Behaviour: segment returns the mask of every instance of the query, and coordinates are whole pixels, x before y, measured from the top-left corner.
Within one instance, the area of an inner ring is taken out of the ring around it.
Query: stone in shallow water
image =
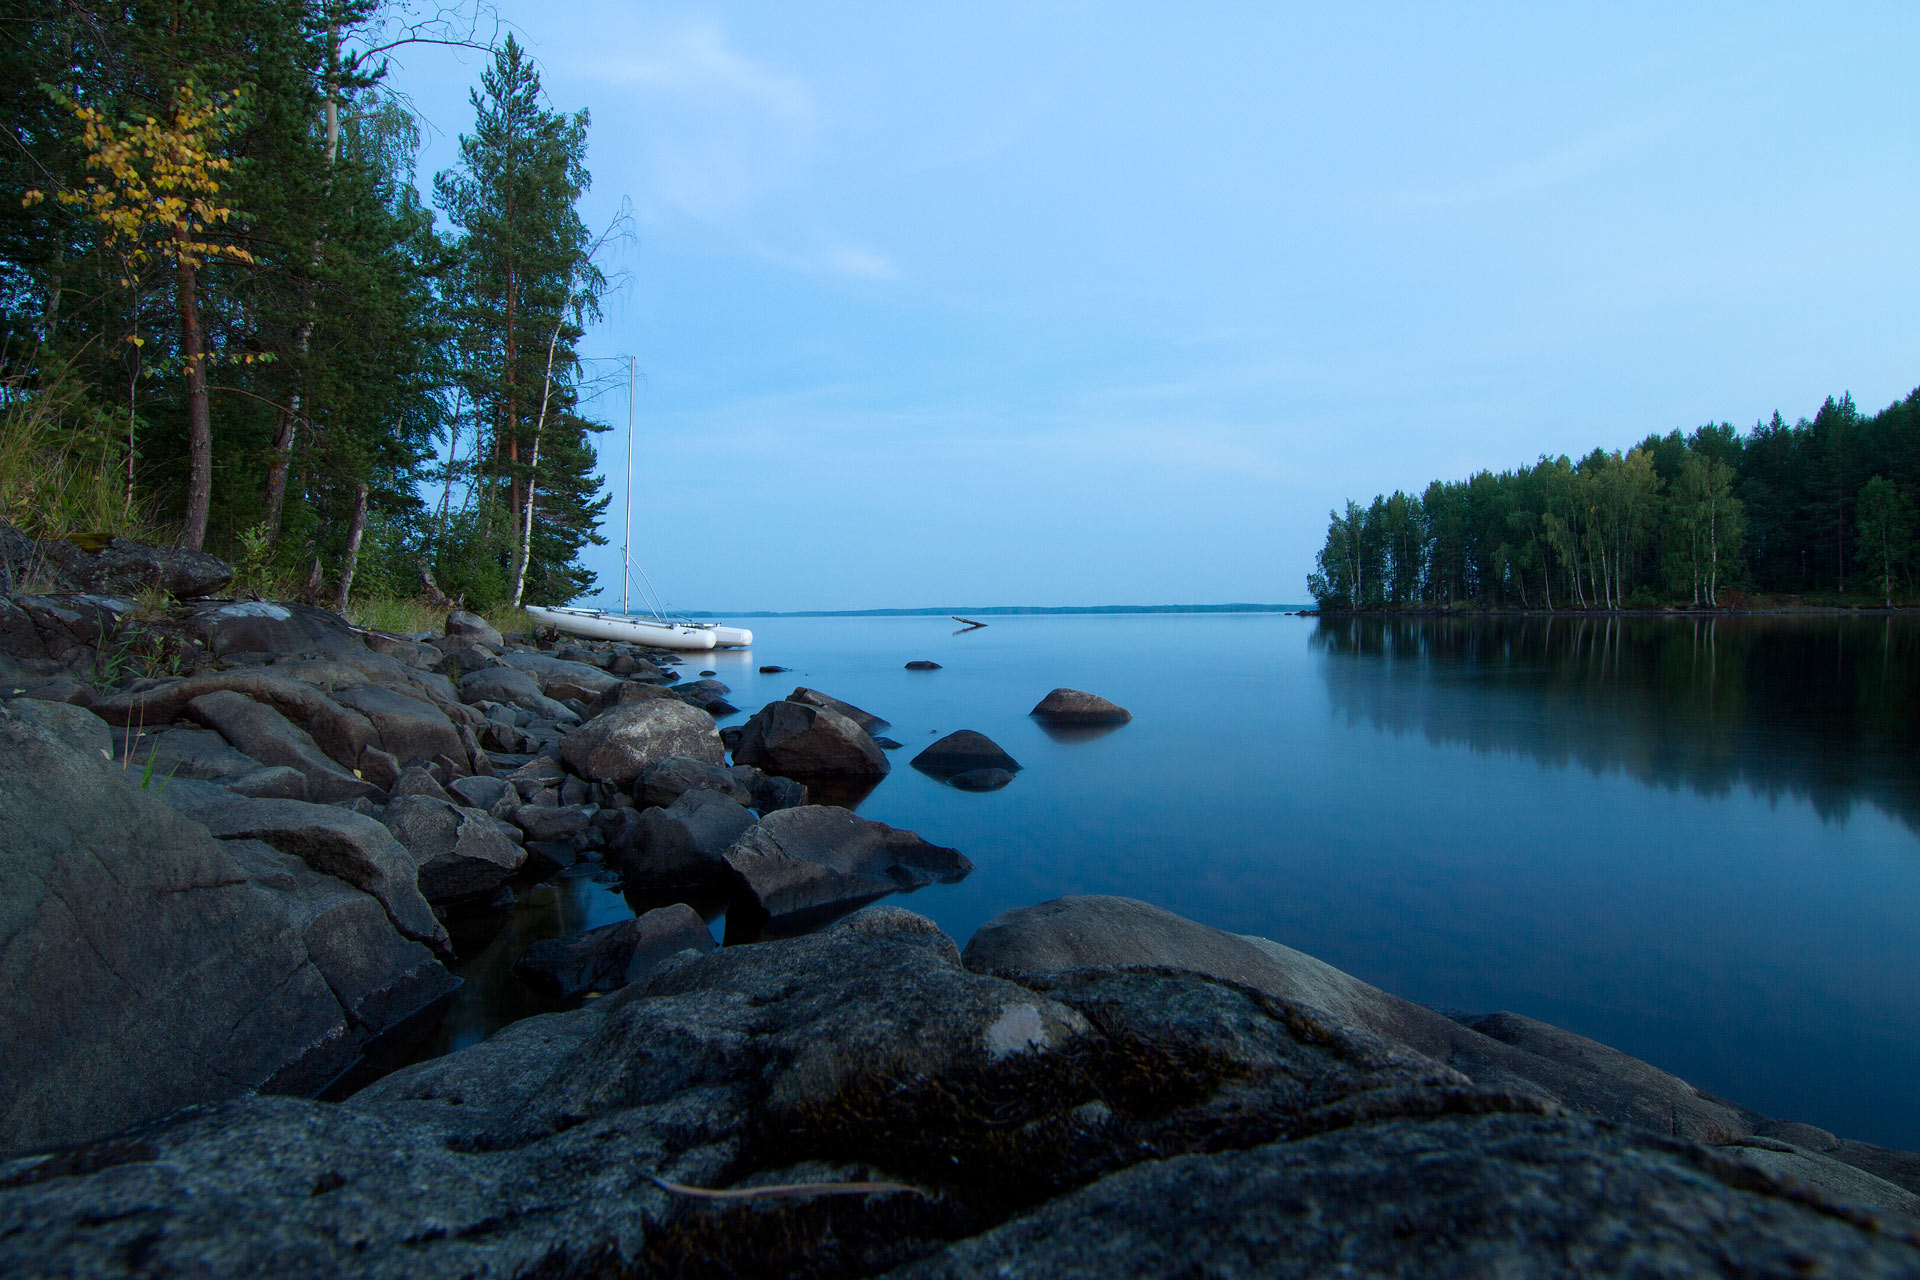
[[[960,730],[939,739],[914,757],[911,763],[915,769],[944,780],[969,771],[995,769],[1016,773],[1022,766],[986,735],[970,730]]]
[[[543,940],[530,947],[512,967],[516,975],[559,999],[572,999],[587,992],[612,992],[640,979],[666,959],[683,951],[706,952],[716,947],[711,934],[700,915],[686,904],[676,904],[569,937]]]
[[[1132,719],[1130,712],[1106,699],[1086,692],[1065,688],[1055,688],[1032,709],[1030,716],[1056,725],[1067,726],[1096,726],[1126,724]]]
[[[973,871],[972,863],[955,849],[934,845],[914,833],[858,817],[842,807],[825,805],[809,805],[775,811],[746,831],[724,856],[775,931],[797,928],[813,917],[827,917],[894,892],[957,881]]]

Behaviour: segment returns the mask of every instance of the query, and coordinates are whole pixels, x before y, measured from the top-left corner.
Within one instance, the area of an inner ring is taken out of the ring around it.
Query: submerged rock
[[[1129,711],[1101,697],[1075,689],[1055,688],[1028,713],[1034,718],[1056,725],[1070,727],[1118,725],[1130,722],[1132,717]]]
[[[960,730],[941,738],[915,756],[910,763],[917,770],[943,780],[972,771],[983,770],[1000,770],[1010,774],[1019,771],[1022,766],[986,735],[970,730]]]
[[[794,929],[815,918],[827,918],[891,893],[962,879],[973,870],[972,864],[956,850],[931,844],[912,832],[864,819],[838,806],[810,805],[770,813],[725,851],[725,859],[775,931]]]
[[[668,958],[682,952],[704,953],[716,949],[712,935],[698,913],[683,903],[646,912],[635,919],[602,926],[571,937],[544,940],[531,946],[513,966],[513,973],[557,999],[572,999],[589,992],[612,992],[642,978]]]

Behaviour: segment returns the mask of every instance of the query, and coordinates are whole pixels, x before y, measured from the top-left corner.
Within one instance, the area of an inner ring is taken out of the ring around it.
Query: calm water
[[[945,619],[754,619],[755,649],[687,664],[715,669],[749,711],[806,683],[893,721],[895,769],[859,811],[963,850],[978,867],[971,879],[894,900],[930,916],[960,941],[999,911],[1074,892],[1134,895],[1226,930],[1271,936],[1411,999],[1468,1011],[1515,1010],[1596,1037],[1755,1108],[1896,1147],[1920,1142],[1920,624],[1913,619],[1568,620],[1337,622],[1275,615],[1011,616],[962,635]],[[987,732],[1026,767],[1004,791],[970,795],[941,785],[906,766],[919,746],[961,727]],[[1058,684],[1101,693],[1134,711],[1133,724],[1092,740],[1056,741],[1026,713]],[[608,888],[578,879],[522,905],[514,931],[543,936],[613,919],[626,907]],[[451,1044],[473,1039],[502,1015],[475,1002],[506,1000],[497,957],[468,967],[478,981]],[[944,663],[935,673],[902,670],[915,657]],[[762,662],[795,670],[761,677]]]

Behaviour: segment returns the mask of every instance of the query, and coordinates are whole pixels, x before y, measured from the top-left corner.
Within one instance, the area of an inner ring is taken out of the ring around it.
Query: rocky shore
[[[1007,912],[961,945],[885,896],[966,876],[966,856],[840,807],[889,772],[880,716],[803,687],[722,733],[729,689],[633,646],[507,637],[458,612],[439,636],[386,636],[301,605],[219,598],[231,575],[215,560],[129,545],[38,547],[0,528],[0,1083],[0,1274],[12,1276],[1210,1276],[1753,1275],[1920,1276],[1920,1157],[1756,1114],[1607,1047],[1515,1014],[1450,1015],[1400,999],[1276,942],[1228,934],[1126,898],[1075,897]],[[315,1096],[454,990],[448,923],[469,928],[522,886],[581,868],[668,899],[727,902],[728,946],[685,903],[528,949],[515,972],[574,1009],[521,1020],[476,1046],[392,1072],[336,1103]],[[913,763],[963,789],[1007,786],[1021,766],[981,735],[950,734]],[[1124,724],[1123,708],[1063,689],[1034,710],[1066,731]]]

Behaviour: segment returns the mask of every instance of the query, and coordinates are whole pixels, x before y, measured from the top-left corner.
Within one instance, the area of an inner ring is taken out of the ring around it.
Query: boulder
[[[802,685],[786,696],[787,701],[825,708],[833,711],[851,720],[871,736],[890,726],[890,722],[843,701]]]
[[[724,697],[731,689],[719,680],[701,679],[692,682],[673,685],[667,692],[672,696],[715,717],[731,714],[739,709]]]
[[[735,762],[760,768],[766,772],[796,779],[881,778],[890,771],[890,761],[860,726],[834,710],[781,700],[768,704],[748,720],[733,753]]]
[[[1658,1069],[1592,1041],[1507,1013],[1480,1020],[1504,1040],[1370,985],[1315,958],[1271,941],[1228,934],[1133,899],[1093,895],[1061,899],[1008,912],[981,926],[967,946],[968,967],[1001,975],[1030,974],[1100,965],[1150,965],[1180,968],[1247,986],[1315,1009],[1458,1068],[1481,1085],[1546,1098],[1593,1117],[1707,1142],[1725,1142],[1753,1133],[1754,1122],[1743,1112]]]
[[[725,854],[756,821],[754,813],[736,800],[715,790],[692,789],[679,796],[668,807],[643,809],[620,845],[610,850],[607,860],[610,868],[619,872],[627,884],[635,886],[677,886],[724,883],[730,878]]]
[[[455,609],[449,613],[445,623],[444,632],[447,637],[471,644],[483,645],[498,651],[503,645],[502,635],[481,616],[468,611]]]
[[[637,982],[573,1011],[522,1020],[474,1047],[397,1071],[338,1104],[254,1096],[195,1111],[110,1142],[0,1167],[0,1270],[10,1274],[476,1276],[658,1275],[1133,1276],[1776,1275],[1913,1276],[1920,1268],[1914,1228],[1686,1142],[1558,1114],[1550,1103],[1474,1087],[1459,1073],[1310,1008],[1185,971],[1092,969],[1022,984],[964,971],[950,940],[921,917],[872,907],[810,937],[672,957]],[[660,1182],[725,1191],[873,1178],[912,1189],[852,1195],[707,1200],[695,1205]]]
[[[337,764],[350,768],[356,765],[367,745],[378,745],[374,728],[365,715],[340,705],[318,687],[297,675],[298,662],[278,666],[226,670],[119,692],[97,699],[92,709],[110,723],[123,726],[156,726],[182,717],[191,701],[209,693],[230,692],[241,694],[300,725],[322,751]],[[341,667],[333,672],[344,682],[363,683],[365,679],[351,668]]]
[[[912,832],[865,819],[837,806],[811,805],[774,811],[745,832],[723,856],[765,918],[767,927],[780,932],[838,914],[891,893],[961,880],[973,870],[972,864],[956,850],[931,844]]]
[[[397,935],[376,901],[260,844],[217,841],[95,753],[75,749],[21,716],[0,708],[0,811],[7,815],[6,857],[0,858],[0,1156],[101,1138],[182,1107],[261,1090],[313,1090],[351,1064],[368,1038],[456,985],[426,949]],[[1,1259],[0,1272],[21,1273]]]
[[[543,940],[530,946],[512,968],[515,974],[555,999],[570,1000],[589,992],[614,992],[647,975],[670,957],[683,952],[705,953],[716,949],[712,935],[698,913],[683,903],[649,911],[634,919],[603,926],[569,937]]]
[[[914,757],[910,763],[917,770],[943,780],[974,770],[1003,770],[1010,773],[1018,771],[1022,766],[984,734],[969,730],[960,730],[941,738]]]
[[[928,660],[913,660],[905,663],[905,669],[917,671],[929,671],[942,669],[942,664]]]
[[[1118,725],[1130,722],[1132,713],[1106,699],[1082,691],[1065,688],[1055,688],[1032,709],[1030,716],[1051,724],[1069,727]]]
[[[809,803],[808,786],[794,780],[765,773],[751,766],[735,765],[729,772],[748,782],[752,789],[751,807],[763,815],[779,810],[798,807]]]
[[[442,755],[464,758],[467,753],[457,728],[444,712],[431,702],[383,685],[367,684],[338,691],[333,698],[339,704],[365,715],[378,735],[380,746],[402,761],[414,758],[429,759]]]
[[[553,700],[576,699],[588,703],[618,682],[618,678],[587,664],[558,658],[545,654],[510,651],[502,654],[502,661],[511,667],[525,672],[538,681],[543,692]]]
[[[524,849],[508,833],[510,829],[480,809],[457,806],[443,799],[419,794],[396,797],[387,807],[381,821],[415,859],[419,891],[430,902],[439,903],[490,893],[506,882],[527,858]]]
[[[326,655],[356,650],[366,652],[365,645],[353,628],[338,614],[306,605],[260,601],[237,601],[198,607],[186,618],[186,629],[220,658],[237,653],[262,653],[288,657],[306,654]]]
[[[239,796],[264,799],[285,799],[305,801],[309,798],[306,776],[295,769],[283,766],[259,766],[240,774],[222,777],[217,780],[219,785]],[[148,786],[163,789],[170,784],[171,778],[162,776]]]
[[[597,696],[588,704],[587,712],[589,719],[628,702],[655,700],[677,700],[674,690],[659,685],[627,680],[622,680],[607,689]]]
[[[504,778],[489,776],[471,776],[452,780],[446,789],[459,804],[485,810],[489,809],[513,789],[513,785]]]
[[[671,756],[684,756],[718,766],[725,759],[717,730],[710,715],[675,701],[642,701],[628,703],[594,717],[560,740],[560,757],[572,772],[586,779],[628,787],[651,766]]]
[[[532,676],[509,667],[488,667],[461,676],[457,682],[459,697],[468,705],[484,702],[503,703],[522,708],[539,716],[564,723],[571,723],[579,719],[572,712],[543,693],[539,684]]]
[[[47,539],[36,546],[41,567],[53,570],[63,590],[116,595],[132,595],[155,588],[182,599],[216,594],[232,580],[233,568],[210,554],[178,547],[151,547],[117,535],[102,541],[91,539]]]
[[[564,806],[538,803],[521,805],[511,811],[509,820],[522,831],[527,840],[539,842],[575,842],[589,829],[593,811],[585,806]]]
[[[311,736],[273,709],[229,689],[200,695],[184,708],[189,718],[216,731],[239,751],[262,763],[295,768],[307,777],[309,795],[320,801],[346,800],[372,793],[374,786],[337,765],[321,751]]]
[[[214,837],[259,840],[302,861],[314,870],[359,888],[377,900],[401,935],[444,949],[448,937],[419,890],[415,860],[378,820],[335,805],[306,803],[292,800],[244,798],[211,783],[175,779],[160,795],[166,806],[204,826]]]
[[[641,807],[670,805],[691,790],[706,789],[727,795],[742,805],[755,805],[755,784],[762,775],[759,770],[736,766],[734,769],[685,756],[671,756],[646,767],[633,788],[633,799]]]

